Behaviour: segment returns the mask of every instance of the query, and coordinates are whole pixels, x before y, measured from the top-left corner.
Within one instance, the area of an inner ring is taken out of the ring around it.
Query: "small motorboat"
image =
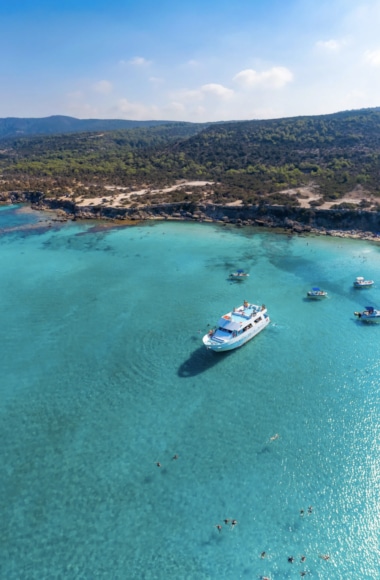
[[[313,299],[319,299],[327,296],[327,292],[323,290],[322,290],[318,287],[314,287],[309,291],[307,293],[307,297]]]
[[[357,316],[360,320],[370,322],[380,322],[380,310],[378,310],[371,306],[366,306],[365,310],[361,312],[354,312],[355,316]]]
[[[229,277],[230,280],[234,280],[241,281],[249,277],[249,274],[242,269],[238,269],[238,270],[230,274]]]
[[[356,277],[356,278],[353,284],[355,288],[364,288],[372,286],[374,283],[374,281],[372,280],[367,280],[363,278],[365,277]]]

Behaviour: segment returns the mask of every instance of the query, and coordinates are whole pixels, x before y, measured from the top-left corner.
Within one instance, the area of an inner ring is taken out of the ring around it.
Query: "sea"
[[[293,579],[360,580],[380,578],[380,361],[380,325],[363,323],[353,314],[369,305],[380,306],[380,246],[375,242],[320,236],[294,236],[253,227],[161,221],[118,227],[98,222],[71,221],[64,223],[24,206],[0,207],[0,464],[0,578],[7,580],[96,579],[187,579]],[[272,323],[244,347],[228,353],[214,353],[203,347],[202,336],[217,323],[219,317],[245,301],[266,305]],[[307,291],[315,285],[329,292],[322,301],[307,300]],[[372,288],[355,289],[352,284],[357,275],[376,280]],[[250,273],[243,282],[230,282],[229,274],[240,267]]]

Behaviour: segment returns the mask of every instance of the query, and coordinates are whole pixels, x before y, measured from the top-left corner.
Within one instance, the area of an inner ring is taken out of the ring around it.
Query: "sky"
[[[0,117],[46,117],[52,115],[67,115],[79,118],[188,121],[202,122],[275,118],[332,113],[338,111],[380,106],[380,0],[71,0],[0,0]]]

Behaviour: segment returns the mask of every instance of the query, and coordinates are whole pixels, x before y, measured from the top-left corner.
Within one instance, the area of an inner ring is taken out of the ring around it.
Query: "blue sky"
[[[256,119],[319,114],[380,105],[380,0],[155,0],[0,0],[0,117],[42,117],[57,114],[86,118],[159,119],[201,122],[238,119]]]

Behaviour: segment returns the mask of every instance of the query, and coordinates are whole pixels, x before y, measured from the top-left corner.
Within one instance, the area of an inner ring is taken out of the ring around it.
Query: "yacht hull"
[[[211,336],[207,333],[203,338],[203,344],[210,350],[217,352],[223,352],[233,350],[238,348],[242,346],[248,342],[252,339],[264,329],[270,322],[269,316],[265,316],[262,321],[252,328],[247,330],[241,335],[236,336],[222,342]]]

